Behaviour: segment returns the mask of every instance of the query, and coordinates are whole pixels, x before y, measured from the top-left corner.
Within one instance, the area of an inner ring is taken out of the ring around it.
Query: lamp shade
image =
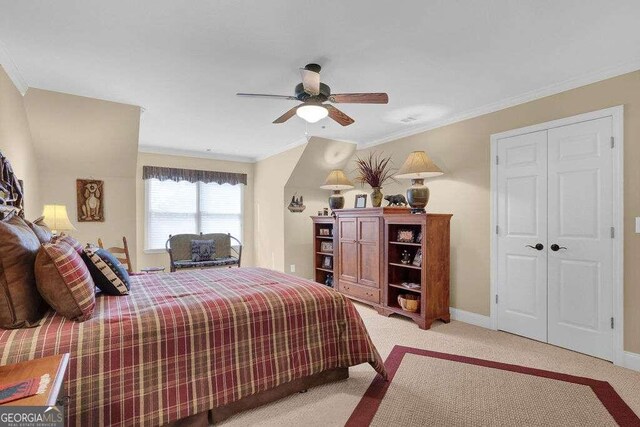
[[[328,110],[324,107],[320,105],[312,105],[304,105],[300,107],[296,110],[296,115],[300,117],[306,121],[310,123],[315,123],[324,118],[328,116]]]
[[[54,232],[59,232],[63,231],[76,230],[74,226],[71,223],[68,217],[66,206],[62,205],[45,205],[43,211],[44,221],[47,226]]]
[[[396,178],[405,179],[419,179],[438,176],[444,174],[441,170],[428,156],[424,151],[413,151],[408,157],[398,172],[395,176]]]
[[[324,189],[333,190],[341,190],[350,189],[354,187],[353,183],[351,182],[342,170],[332,170],[326,179],[324,184],[320,188]]]

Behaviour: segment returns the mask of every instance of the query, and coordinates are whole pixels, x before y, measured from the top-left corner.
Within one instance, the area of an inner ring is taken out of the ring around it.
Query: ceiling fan
[[[343,126],[347,126],[354,123],[353,119],[332,105],[324,102],[337,103],[388,104],[388,95],[384,93],[356,93],[332,94],[329,86],[320,82],[320,74],[321,66],[317,64],[309,64],[300,69],[302,80],[295,88],[294,96],[264,94],[236,93],[238,96],[245,97],[270,98],[300,101],[302,103],[292,108],[272,122],[276,124],[285,122],[296,114],[308,122],[314,123],[328,116]]]

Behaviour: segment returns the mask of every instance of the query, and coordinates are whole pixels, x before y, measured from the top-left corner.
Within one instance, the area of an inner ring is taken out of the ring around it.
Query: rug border
[[[607,410],[618,424],[623,427],[640,425],[640,419],[623,400],[608,382],[545,370],[469,357],[397,345],[392,350],[385,362],[388,375],[388,381],[378,374],[374,379],[344,426],[354,427],[370,425],[397,371],[401,364],[405,354],[413,354],[508,371],[589,386]]]

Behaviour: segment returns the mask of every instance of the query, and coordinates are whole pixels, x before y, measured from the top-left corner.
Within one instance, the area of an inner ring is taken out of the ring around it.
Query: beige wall
[[[427,211],[453,214],[451,226],[451,305],[456,308],[484,315],[490,314],[490,285],[489,281],[490,253],[490,134],[624,104],[625,167],[624,182],[624,218],[625,350],[640,353],[640,278],[640,235],[634,233],[634,216],[640,216],[640,117],[640,71],[621,76],[510,108],[380,145],[367,150],[358,151],[356,155],[365,155],[372,150],[392,155],[395,166],[399,167],[412,150],[426,150],[446,175],[427,181],[432,193]],[[382,191],[386,194],[404,193],[409,184],[406,180],[396,184],[387,185]],[[301,223],[300,236],[309,236],[306,243],[297,242],[289,251],[298,251],[305,244],[310,248],[311,240],[307,224]],[[357,188],[346,193],[346,206],[352,206],[354,194],[372,190]],[[345,170],[352,171],[352,163]]]
[[[302,145],[260,161],[255,164],[254,192],[255,220],[254,235],[255,265],[280,271],[285,271],[285,215],[286,207],[284,190],[288,180],[304,150],[306,145]]]
[[[381,145],[373,148],[393,155],[394,163],[399,167],[410,151],[424,149],[445,172],[443,176],[428,182],[432,194],[427,211],[453,213],[451,239],[452,265],[451,306],[489,316],[490,297],[489,293],[490,241],[490,134],[624,104],[625,169],[624,210],[625,316],[625,350],[640,353],[640,288],[640,235],[634,233],[634,216],[640,216],[640,101],[640,71],[639,71],[521,105]],[[403,181],[401,185],[387,186],[385,194],[404,192],[409,183]]]
[[[78,230],[70,233],[83,243],[96,242],[100,236],[108,247],[121,243],[122,236],[127,236],[134,263],[136,251],[136,203],[135,180],[140,111],[140,107],[30,88],[24,98],[34,144],[37,152],[42,204],[63,204],[67,206],[70,220]],[[78,222],[76,211],[76,181],[80,178],[90,178],[104,180],[104,222]]]
[[[254,163],[248,163],[225,161],[209,159],[146,153],[140,152],[138,156],[136,179],[136,204],[138,251],[138,268],[153,266],[164,266],[169,272],[169,258],[166,252],[145,251],[145,187],[142,178],[142,166],[156,166],[243,173],[247,173],[247,185],[244,189],[243,200],[244,217],[243,226],[243,235],[241,239],[243,243],[242,266],[254,266],[254,247],[253,243],[254,231]]]
[[[312,222],[310,216],[328,206],[328,197],[331,191],[319,189],[332,169],[343,169],[352,156],[356,149],[356,144],[328,139],[312,137],[306,145],[286,184],[284,194],[284,202],[285,208],[294,194],[303,195],[306,208],[303,213],[293,213],[285,209],[284,214],[284,260],[286,272],[310,279],[314,278],[313,264],[314,250],[311,241]],[[291,265],[295,265],[295,272],[291,271]]]
[[[294,194],[304,196],[304,201],[306,208],[304,212],[300,213],[293,213],[285,210],[284,214],[285,234],[285,272],[301,277],[309,279],[314,279],[314,269],[313,265],[314,251],[311,238],[312,234],[312,221],[310,217],[316,215],[318,211],[328,206],[328,196],[331,192],[317,188],[300,188],[288,186],[285,189],[285,201],[289,202]],[[291,271],[291,265],[295,265],[295,272]]]
[[[31,134],[22,96],[0,65],[0,151],[10,162],[18,178],[23,180],[25,197],[25,212],[27,219],[35,219],[42,214],[42,206],[40,200],[39,176],[36,161],[36,157]]]

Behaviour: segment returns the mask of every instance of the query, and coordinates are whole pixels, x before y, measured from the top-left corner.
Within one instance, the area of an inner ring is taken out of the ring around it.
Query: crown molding
[[[413,127],[390,133],[383,137],[358,144],[358,149],[363,149],[375,146],[406,137],[484,115],[546,97],[615,77],[635,71],[640,70],[640,58],[620,64],[557,83],[517,96],[509,98],[473,109],[421,126]]]
[[[169,155],[186,157],[190,157],[233,162],[250,163],[254,163],[258,160],[252,157],[229,155],[217,153],[205,152],[201,152],[193,150],[178,149],[146,145],[138,145],[138,152],[153,154]]]
[[[0,41],[0,64],[23,97],[28,90],[28,86],[26,82],[22,76],[16,64],[13,60],[4,44]]]

